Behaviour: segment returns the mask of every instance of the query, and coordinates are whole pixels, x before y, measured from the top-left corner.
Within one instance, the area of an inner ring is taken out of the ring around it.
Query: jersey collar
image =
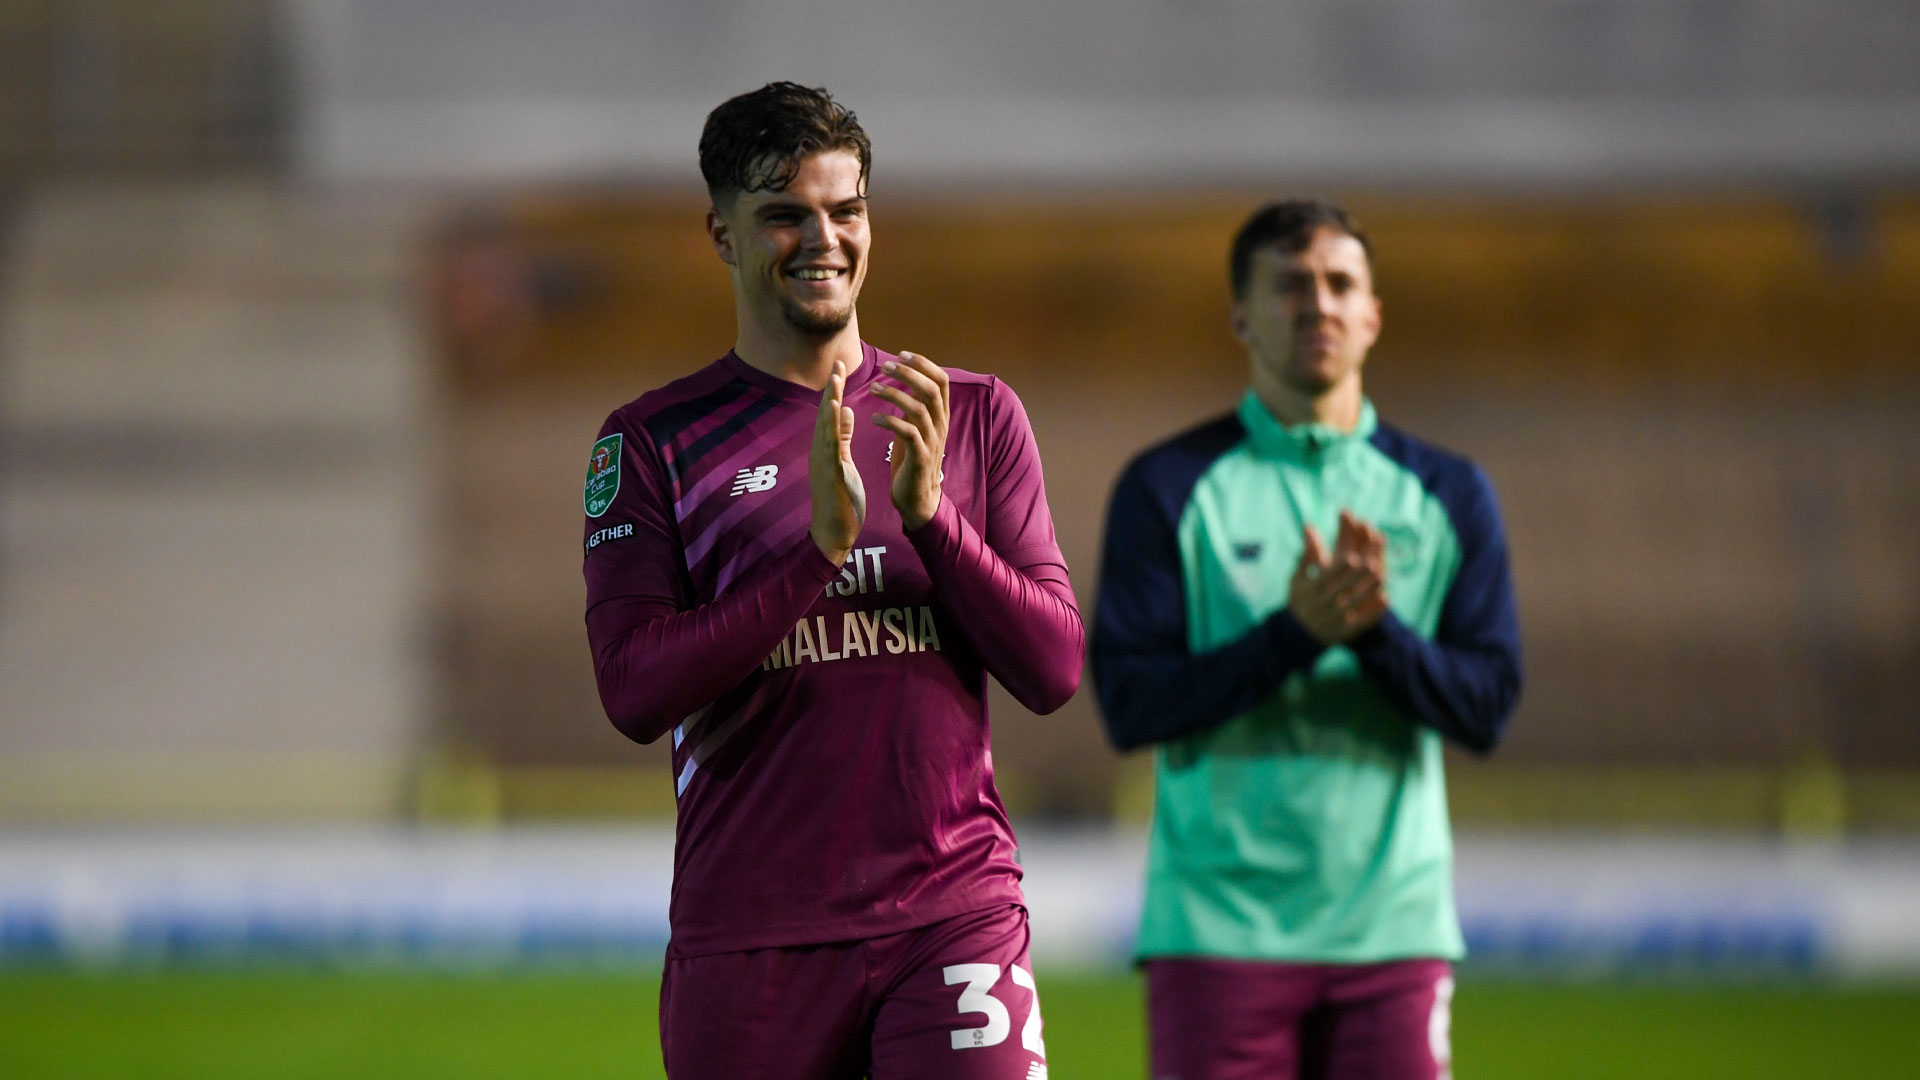
[[[731,350],[719,360],[721,366],[750,385],[784,400],[818,405],[822,392],[784,380],[755,368]],[[898,358],[862,341],[862,360],[847,379],[847,392],[859,389],[871,380],[883,361]]]
[[[1378,426],[1377,414],[1370,400],[1363,397],[1358,422],[1350,433],[1327,425],[1311,423],[1292,425],[1284,425],[1270,412],[1253,391],[1249,389],[1240,403],[1238,416],[1256,450],[1265,455],[1279,458],[1304,460],[1330,449],[1362,443],[1370,437]]]

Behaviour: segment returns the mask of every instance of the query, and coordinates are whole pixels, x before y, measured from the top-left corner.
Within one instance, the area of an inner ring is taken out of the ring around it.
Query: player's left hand
[[[892,432],[891,465],[891,497],[907,529],[917,529],[931,519],[940,504],[942,467],[950,414],[949,379],[944,369],[923,356],[904,351],[897,362],[889,361],[882,367],[882,376],[900,384],[896,386],[877,380],[869,384],[872,393],[900,409],[902,415],[875,414],[874,422]]]

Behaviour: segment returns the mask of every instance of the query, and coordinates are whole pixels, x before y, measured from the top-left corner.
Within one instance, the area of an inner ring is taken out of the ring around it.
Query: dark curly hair
[[[1231,245],[1229,272],[1233,298],[1243,299],[1255,253],[1272,245],[1287,254],[1295,254],[1306,248],[1317,230],[1327,228],[1349,235],[1359,242],[1371,264],[1373,254],[1369,239],[1346,209],[1328,201],[1302,198],[1275,201],[1262,206],[1240,228]]]
[[[739,195],[765,190],[781,191],[791,184],[805,158],[822,152],[843,150],[855,153],[860,161],[860,190],[864,196],[871,163],[871,142],[852,111],[835,101],[825,90],[780,80],[727,100],[708,114],[699,144],[700,168],[715,205]]]

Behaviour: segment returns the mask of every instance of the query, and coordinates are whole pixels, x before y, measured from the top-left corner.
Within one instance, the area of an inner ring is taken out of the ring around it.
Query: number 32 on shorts
[[[946,985],[967,984],[958,997],[957,1008],[961,1014],[982,1014],[988,1019],[984,1026],[951,1031],[951,1046],[957,1050],[992,1047],[1005,1041],[1011,1029],[1011,1016],[1005,1004],[993,995],[992,989],[999,980],[1002,969],[996,964],[979,963],[948,966],[941,969]],[[1045,1053],[1036,984],[1031,973],[1017,965],[1010,965],[1008,970],[1012,983],[1028,991],[1029,1011],[1021,1032],[1022,1047],[1044,1059]]]

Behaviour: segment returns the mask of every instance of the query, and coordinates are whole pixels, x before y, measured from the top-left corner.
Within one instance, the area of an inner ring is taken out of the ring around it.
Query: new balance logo
[[[775,486],[778,470],[778,465],[771,464],[739,470],[730,493],[731,496],[738,496],[748,492],[760,492],[768,490]]]
[[[1036,1062],[1031,1064],[1027,1076],[1027,1080],[1048,1080],[1048,1066],[1044,1063]]]

